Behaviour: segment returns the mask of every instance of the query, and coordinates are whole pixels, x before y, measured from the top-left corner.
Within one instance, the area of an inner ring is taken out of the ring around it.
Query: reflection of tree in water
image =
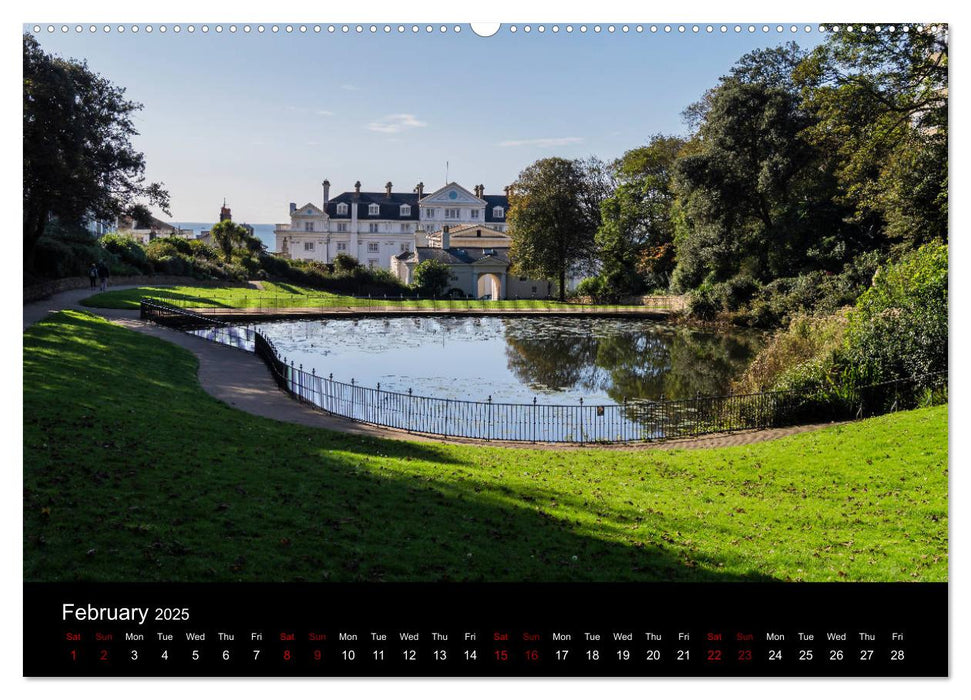
[[[590,391],[607,389],[610,377],[602,376],[595,362],[598,340],[591,335],[582,335],[571,329],[540,328],[532,329],[510,321],[505,326],[508,367],[522,383],[538,390],[553,390],[573,387],[582,388]]]
[[[520,381],[539,389],[576,388],[607,393],[617,404],[626,399],[684,398],[696,395],[718,395],[728,391],[731,380],[742,372],[761,342],[757,335],[736,333],[704,333],[682,329],[671,329],[640,321],[593,320],[568,322],[549,320],[534,324],[513,319],[505,324],[508,366]]]

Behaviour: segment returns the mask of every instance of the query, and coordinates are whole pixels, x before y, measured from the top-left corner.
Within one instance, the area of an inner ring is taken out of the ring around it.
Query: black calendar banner
[[[825,677],[947,676],[947,584],[231,584],[33,584],[25,584],[25,676],[316,676],[347,677],[416,676],[626,676],[630,677],[781,676]]]

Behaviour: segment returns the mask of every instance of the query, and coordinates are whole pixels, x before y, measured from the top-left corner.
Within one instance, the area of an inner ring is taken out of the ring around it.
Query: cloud
[[[322,110],[317,110],[316,109],[315,114],[319,116],[334,116],[335,113],[331,111],[327,110],[324,110],[320,109]]]
[[[392,114],[371,122],[366,127],[372,131],[391,134],[400,132],[408,129],[427,126],[427,123],[419,120],[413,114]]]
[[[361,89],[360,88],[354,85],[350,84],[344,84],[340,86],[341,89],[349,91],[358,91]]]
[[[560,137],[558,138],[543,138],[520,140],[514,140],[504,141],[499,144],[502,147],[535,146],[544,148],[562,146],[579,143],[584,140],[579,137]]]

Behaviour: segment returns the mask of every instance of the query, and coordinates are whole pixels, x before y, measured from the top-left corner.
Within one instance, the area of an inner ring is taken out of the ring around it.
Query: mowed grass
[[[207,395],[198,384],[196,359],[187,351],[82,313],[59,312],[24,333],[24,576],[29,581],[438,581],[703,581],[794,580],[817,581],[945,581],[947,576],[947,406],[922,409],[749,446],[707,450],[553,450],[445,445],[361,438],[285,424],[237,412]]]
[[[394,295],[367,297],[357,297],[330,293],[290,284],[265,282],[262,289],[239,287],[154,287],[150,286],[110,291],[96,294],[83,300],[82,304],[93,308],[138,309],[142,297],[154,297],[182,307],[193,308],[332,308],[339,307],[370,308],[390,306],[423,309],[550,309],[562,308],[576,309],[578,305],[543,299],[493,300],[437,299],[420,299]],[[659,298],[652,308],[665,309],[677,303],[677,298]],[[632,308],[625,306],[586,305],[582,308]]]

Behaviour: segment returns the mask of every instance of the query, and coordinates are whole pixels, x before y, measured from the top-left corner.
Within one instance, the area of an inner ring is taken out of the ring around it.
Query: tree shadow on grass
[[[59,314],[25,333],[24,390],[24,572],[26,580],[183,581],[738,581],[771,580],[733,562],[734,573],[722,572],[710,557],[702,565],[688,552],[649,542],[621,543],[563,516],[536,498],[568,497],[553,490],[523,496],[504,492],[501,480],[490,485],[445,447],[347,436],[255,418],[232,409],[206,395],[194,380],[195,360],[188,352],[81,314]],[[517,452],[495,451],[515,461]]]

